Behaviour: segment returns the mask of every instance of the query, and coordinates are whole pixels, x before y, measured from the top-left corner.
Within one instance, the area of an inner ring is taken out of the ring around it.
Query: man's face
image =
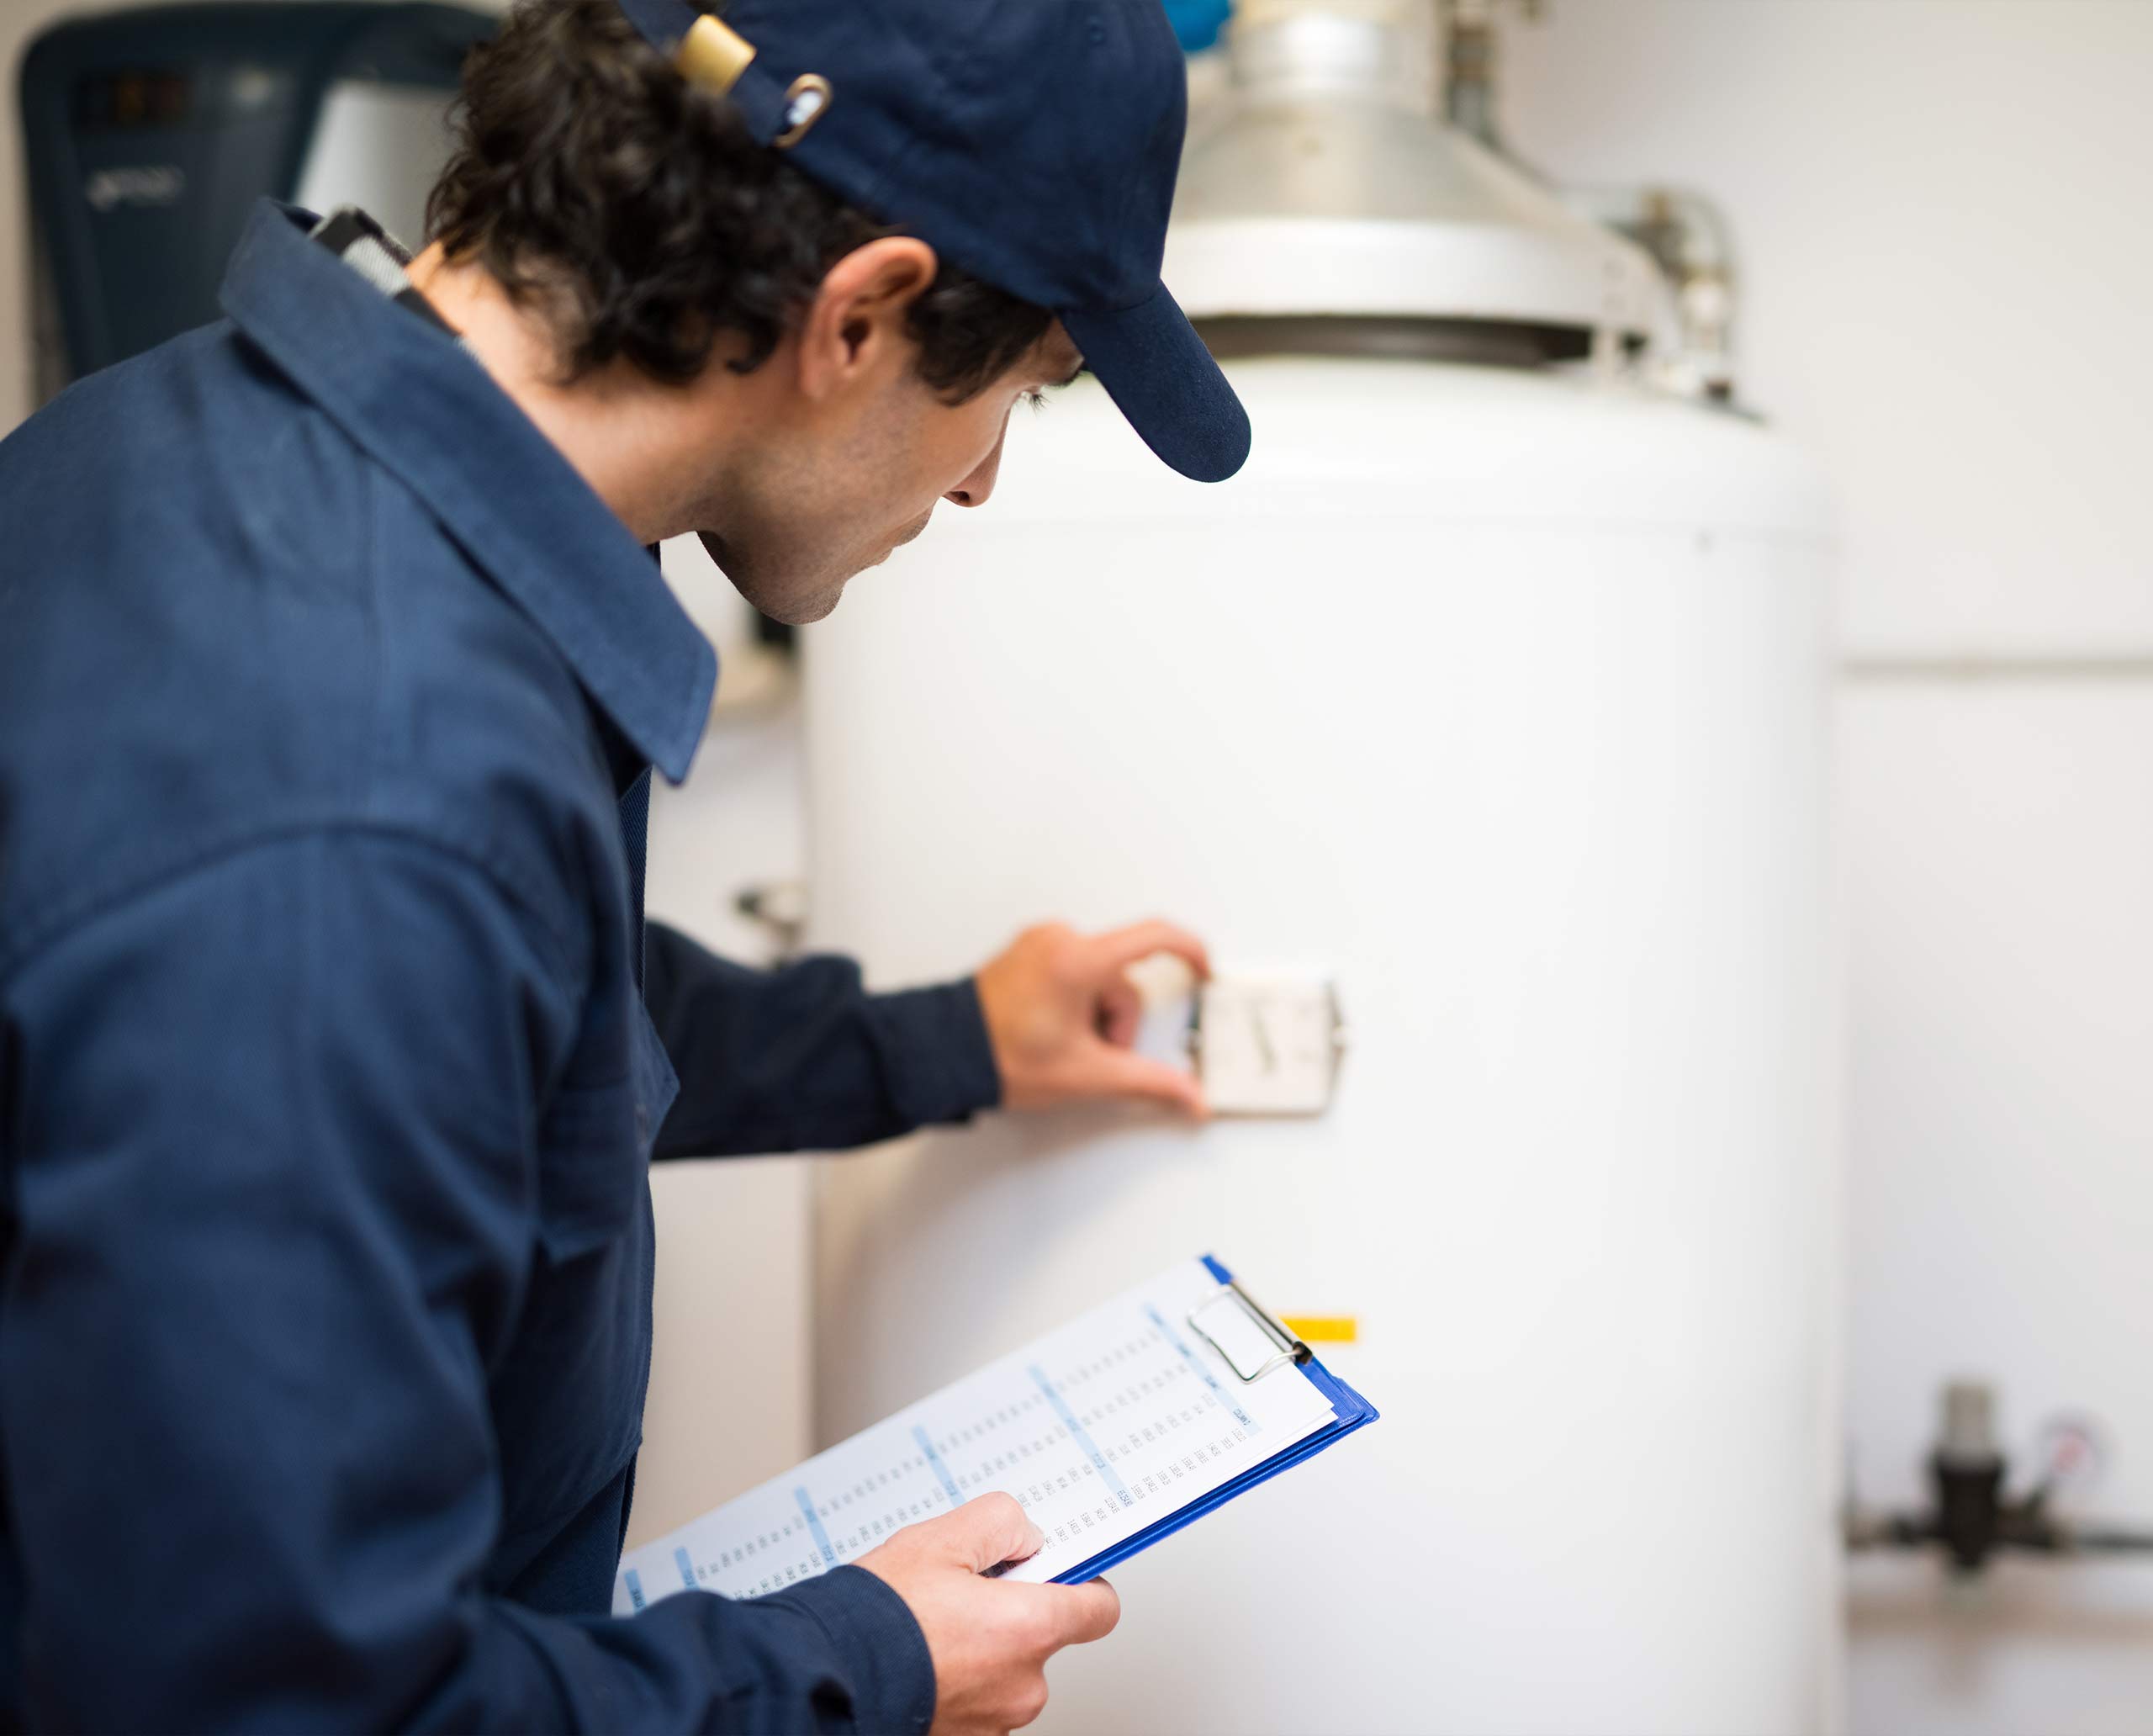
[[[921,379],[909,339],[886,345],[881,365],[826,410],[775,415],[770,437],[715,487],[700,516],[705,547],[743,595],[773,619],[796,624],[820,620],[835,607],[849,580],[921,534],[941,500],[967,507],[984,505],[995,486],[1008,422],[1015,405],[1074,377],[1082,359],[1056,320],[1038,345],[1002,377],[962,403],[952,405]]]

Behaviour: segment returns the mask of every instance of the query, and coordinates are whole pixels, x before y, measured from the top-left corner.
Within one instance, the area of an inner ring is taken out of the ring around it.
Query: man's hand
[[[906,1527],[857,1562],[889,1585],[907,1605],[926,1638],[935,1675],[937,1702],[931,1736],[997,1736],[1034,1722],[1046,1704],[1045,1661],[1063,1646],[1101,1639],[1119,1619],[1119,1596],[1103,1579],[1074,1586],[1028,1584],[982,1578],[983,1569],[1034,1553],[1042,1538],[1014,1499],[999,1492],[980,1495],[950,1513]]]
[[[1165,1103],[1199,1119],[1208,1113],[1200,1086],[1190,1072],[1131,1052],[1142,1010],[1141,998],[1126,974],[1129,966],[1156,953],[1170,953],[1186,962],[1201,980],[1210,974],[1204,947],[1195,937],[1164,922],[1152,921],[1098,936],[1083,937],[1061,924],[1029,929],[976,976],[977,987],[1008,1107],[1029,1109],[1084,1098],[1134,1098]]]

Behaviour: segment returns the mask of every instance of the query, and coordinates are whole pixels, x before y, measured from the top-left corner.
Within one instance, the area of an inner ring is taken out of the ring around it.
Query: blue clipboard
[[[1055,1576],[1054,1583],[1073,1584],[1093,1579],[1260,1484],[1320,1452],[1379,1417],[1377,1409],[1327,1369],[1310,1350],[1243,1290],[1219,1261],[1206,1253],[1203,1262],[1221,1283],[1221,1295],[1233,1295],[1279,1347],[1277,1366],[1254,1379],[1305,1378],[1334,1407],[1335,1421],[1225,1484],[1076,1566]]]

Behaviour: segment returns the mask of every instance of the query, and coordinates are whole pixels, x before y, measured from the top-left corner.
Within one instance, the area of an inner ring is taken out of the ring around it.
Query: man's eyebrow
[[[1048,382],[1051,387],[1057,389],[1066,387],[1075,383],[1085,370],[1085,362],[1080,357],[1073,368],[1061,379]]]

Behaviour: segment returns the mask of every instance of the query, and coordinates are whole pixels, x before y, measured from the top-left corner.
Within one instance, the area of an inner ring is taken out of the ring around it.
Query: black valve
[[[1958,1575],[1977,1574],[1994,1554],[2004,1549],[2059,1555],[2104,1552],[2153,1552],[2153,1531],[2082,1524],[2057,1516],[2048,1507],[2055,1485],[2054,1467],[2023,1495],[2007,1495],[2008,1463],[1995,1442],[1993,1389],[1979,1383],[1954,1383],[1944,1391],[1944,1430],[1928,1464],[1935,1501],[1930,1511],[1918,1513],[1865,1513],[1850,1500],[1844,1527],[1849,1549],[1940,1548]]]

